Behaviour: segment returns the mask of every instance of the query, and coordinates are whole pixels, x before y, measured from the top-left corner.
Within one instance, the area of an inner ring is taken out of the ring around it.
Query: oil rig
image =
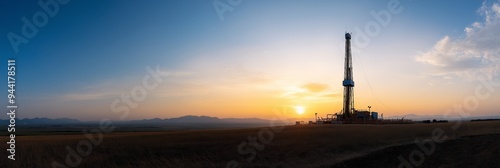
[[[367,106],[369,110],[363,110],[355,109],[354,102],[354,89],[355,83],[353,79],[353,67],[352,63],[351,42],[351,33],[345,32],[345,55],[344,74],[344,78],[342,82],[342,86],[344,87],[343,96],[343,107],[340,113],[332,114],[327,114],[326,118],[316,117],[316,123],[320,124],[327,123],[339,123],[343,124],[356,123],[379,123],[378,112],[370,112],[371,106]]]
[[[342,82],[342,86],[344,87],[343,96],[343,107],[341,111],[337,113],[333,114],[327,114],[326,118],[318,117],[318,113],[315,113],[316,122],[311,121],[307,124],[410,124],[414,122],[412,120],[401,118],[403,119],[383,119],[383,113],[379,119],[378,112],[370,111],[372,106],[368,106],[368,110],[362,109],[356,109],[354,105],[354,89],[355,83],[353,79],[353,69],[351,47],[351,33],[345,32],[345,55],[344,74],[344,78]],[[306,123],[303,121],[296,121],[296,125],[302,125]]]
[[[355,111],[354,104],[354,95],[353,93],[355,84],[353,78],[352,56],[351,51],[351,34],[349,33],[345,33],[345,54],[344,75],[344,79],[342,82],[343,87],[344,85],[343,100],[343,106],[342,115],[338,115],[337,118],[339,120],[346,119],[350,119],[354,118],[352,117]]]

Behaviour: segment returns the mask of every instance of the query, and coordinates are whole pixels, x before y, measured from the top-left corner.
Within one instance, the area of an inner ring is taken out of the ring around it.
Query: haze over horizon
[[[72,118],[85,121],[105,118],[131,120],[157,118],[171,118],[189,115],[200,115],[224,118],[256,118],[269,119],[277,117],[276,111],[285,111],[281,115],[291,118],[313,118],[316,112],[319,116],[339,112],[342,108],[345,32],[353,32],[354,95],[356,108],[363,109],[372,106],[371,110],[390,116],[411,114],[424,115],[444,115],[465,108],[469,116],[498,116],[500,95],[500,1],[417,1],[413,0],[361,1],[275,1],[253,0],[234,5],[220,17],[212,1],[181,0],[163,1],[104,1],[91,0],[87,1],[72,1],[59,7],[58,12],[25,44],[20,44],[17,53],[8,38],[9,33],[21,34],[24,16],[31,22],[35,12],[43,10],[36,1],[10,1],[0,2],[1,11],[0,22],[7,23],[0,28],[2,63],[15,57],[17,65],[17,84],[18,118]],[[123,116],[121,110],[128,109],[128,115]],[[7,102],[7,96],[1,96],[0,101]],[[131,92],[141,98],[133,100]],[[8,69],[2,68],[0,73],[6,74]],[[0,115],[0,119],[7,119],[8,115]]]

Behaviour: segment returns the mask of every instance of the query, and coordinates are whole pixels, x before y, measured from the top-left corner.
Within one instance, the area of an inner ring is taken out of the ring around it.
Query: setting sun
[[[303,114],[305,111],[304,107],[302,106],[295,106],[295,110],[297,114]]]

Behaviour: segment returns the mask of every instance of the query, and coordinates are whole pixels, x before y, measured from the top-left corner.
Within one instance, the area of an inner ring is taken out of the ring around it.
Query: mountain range
[[[112,121],[116,124],[125,125],[175,125],[202,124],[206,125],[213,124],[222,124],[226,125],[237,124],[243,124],[266,125],[270,124],[270,120],[255,118],[222,118],[207,116],[203,116],[187,115],[182,117],[161,119],[159,118],[137,120],[121,121]],[[81,121],[76,119],[68,118],[60,118],[54,119],[44,118],[40,118],[32,118],[16,119],[16,126],[44,125],[79,125],[94,124],[99,121]],[[434,119],[441,120],[445,119],[452,120],[460,120],[483,119],[500,119],[500,116],[483,116],[463,118],[455,117],[444,118],[444,115],[426,115],[406,114],[408,115],[397,116],[383,117],[386,119],[400,119],[402,118],[416,120],[430,120]],[[295,120],[300,121],[298,120],[304,121],[313,119],[300,119],[297,118],[293,119],[289,119],[287,123],[280,123],[283,124],[293,124]],[[9,125],[9,120],[7,119],[0,119],[0,125]]]
[[[483,119],[500,119],[500,116],[478,116],[462,117],[455,115],[446,116],[442,115],[422,115],[412,114],[408,114],[406,115],[396,116],[384,117],[384,119],[403,119],[401,118],[409,119],[417,121],[422,120],[434,120],[432,119],[441,120],[464,120]]]
[[[188,115],[183,117],[162,119],[158,118],[137,120],[123,121],[113,121],[114,123],[119,124],[129,124],[133,125],[140,124],[154,125],[175,124],[238,124],[269,124],[270,120],[261,119],[257,118],[221,118],[206,116],[200,116]],[[32,118],[16,119],[16,126],[35,125],[79,125],[92,124],[98,121],[81,121],[76,119],[66,118],[48,119],[50,118],[40,118]],[[0,119],[0,125],[8,125],[10,121],[7,119]]]

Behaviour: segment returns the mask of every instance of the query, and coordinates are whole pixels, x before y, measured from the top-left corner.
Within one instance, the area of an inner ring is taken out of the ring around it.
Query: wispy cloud
[[[94,84],[85,86],[78,88],[73,91],[61,94],[56,96],[60,99],[67,101],[85,101],[100,100],[117,98],[124,94],[130,94],[130,90],[135,86],[141,86],[144,78],[136,77],[124,77],[122,78],[118,78],[108,79],[103,81],[97,82]],[[167,76],[172,77],[182,77],[191,75],[191,72],[177,71],[171,71],[173,72],[165,71],[158,72],[158,76],[165,77]]]
[[[460,38],[454,39],[448,36],[444,37],[435,44],[433,48],[428,51],[423,53],[416,57],[416,61],[429,65],[436,69],[439,76],[453,77],[457,77],[461,79],[476,79],[478,76],[483,75],[489,78],[498,77],[500,70],[500,6],[497,2],[492,4],[483,3],[482,7],[478,9],[478,13],[485,18],[483,21],[473,23],[464,29],[464,36]]]
[[[329,86],[325,84],[315,83],[308,83],[302,86],[302,88],[304,88],[311,92],[320,92],[326,90],[328,87]]]
[[[308,102],[312,103],[329,102],[337,100],[338,97],[339,99],[339,92],[331,88],[330,85],[326,84],[311,82],[305,84],[297,86],[290,86],[283,92],[282,96],[285,98],[295,102]]]
[[[205,96],[223,95],[232,94],[230,95],[245,93],[254,91],[255,92],[265,91],[273,88],[272,87],[274,79],[268,74],[258,71],[248,70],[244,68],[236,66],[221,66],[212,68],[202,67],[191,68],[191,72],[187,73],[183,73],[183,76],[172,75],[168,82],[164,83],[154,94],[158,97],[164,98],[187,97],[196,97],[197,99],[202,98],[211,99]]]
[[[108,92],[109,93],[98,92],[100,93],[70,93],[60,96],[65,100],[74,100],[78,101],[87,100],[96,100],[105,99],[113,97],[116,97],[116,94]]]
[[[124,81],[111,80],[107,80],[105,81],[97,82],[97,83],[79,88],[76,89],[70,92],[64,93],[60,95],[56,96],[57,97],[62,100],[69,101],[81,101],[96,100],[100,100],[112,98],[119,96],[120,94],[121,89],[123,86]]]

